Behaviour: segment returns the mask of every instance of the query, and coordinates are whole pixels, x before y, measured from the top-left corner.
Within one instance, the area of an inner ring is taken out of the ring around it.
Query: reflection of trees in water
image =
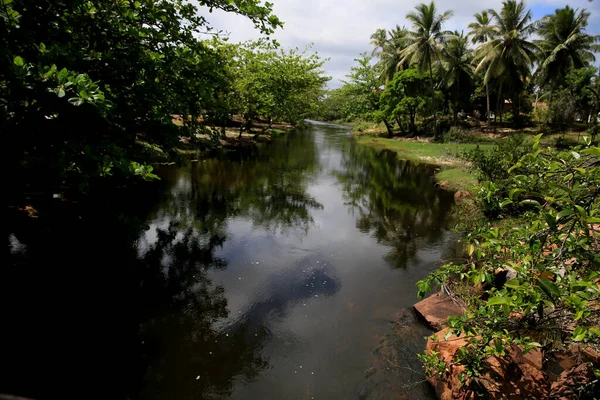
[[[264,331],[257,330],[250,334],[242,327],[226,336],[215,328],[216,323],[228,317],[227,302],[223,286],[215,286],[206,274],[207,270],[225,268],[226,261],[214,256],[216,248],[222,245],[225,238],[218,234],[207,237],[192,228],[188,228],[172,221],[167,229],[157,228],[157,239],[137,262],[144,278],[140,283],[142,297],[147,308],[141,326],[141,335],[146,343],[147,368],[141,398],[176,398],[180,399],[219,398],[232,391],[232,377],[239,376],[246,380],[254,377],[268,365],[259,355],[262,342],[265,336]]]
[[[322,206],[306,193],[308,179],[317,172],[316,150],[312,137],[295,136],[269,145],[276,147],[254,159],[245,159],[234,162],[208,160],[188,170],[167,170],[167,180],[160,183],[168,192],[156,209],[156,194],[139,192],[109,196],[67,212],[55,211],[31,224],[18,219],[8,221],[8,267],[0,271],[0,300],[10,308],[2,307],[3,323],[12,327],[0,344],[3,361],[0,371],[0,391],[36,398],[171,398],[176,399],[221,398],[231,391],[234,377],[249,381],[268,365],[259,352],[268,332],[256,325],[241,323],[223,332],[215,327],[229,315],[224,289],[210,281],[209,270],[226,268],[226,261],[215,256],[215,252],[227,240],[227,219],[234,217],[249,218],[255,225],[269,230],[308,229],[312,223],[311,210]],[[16,247],[11,244],[17,238],[24,246],[23,252],[13,251]],[[70,385],[63,385],[66,376]]]
[[[436,189],[432,182],[431,171],[428,167],[401,160],[392,152],[375,150],[349,141],[348,148],[343,153],[343,169],[334,173],[343,188],[346,201],[358,215],[357,226],[362,232],[371,232],[377,241],[391,247],[390,251],[385,258],[393,267],[405,267],[410,259],[415,257],[417,251],[421,246],[439,241],[447,224],[447,212],[452,201],[451,194]]]
[[[182,170],[167,171],[174,183],[170,190],[170,197],[162,205],[157,219],[163,218],[170,219],[176,217],[188,224],[193,224],[200,229],[212,229],[217,226],[223,227],[226,219],[239,217],[251,220],[253,225],[267,230],[284,232],[290,229],[299,228],[307,231],[313,221],[310,211],[323,207],[313,197],[307,194],[307,186],[310,179],[318,173],[320,167],[317,161],[317,150],[312,136],[304,134],[295,134],[284,140],[279,140],[268,145],[274,148],[261,153],[256,157],[232,161],[215,159],[203,160],[192,165],[191,172]]]
[[[265,316],[251,316],[219,331],[216,327],[218,322],[229,316],[224,288],[213,285],[207,274],[208,270],[226,268],[226,260],[215,257],[215,251],[225,243],[227,236],[227,220],[237,217],[252,220],[253,226],[271,230],[284,231],[298,227],[306,231],[312,222],[311,210],[323,206],[306,193],[308,178],[317,172],[316,149],[311,138],[297,136],[271,144],[275,149],[262,153],[257,157],[232,161],[209,159],[192,165],[191,170],[172,170],[165,173],[172,174],[168,194],[163,200],[154,218],[161,225],[168,223],[168,228],[156,228],[156,239],[145,247],[137,265],[145,272],[140,286],[145,299],[149,299],[149,311],[142,326],[142,335],[155,345],[149,358],[143,398],[220,398],[231,391],[234,377],[251,380],[268,364],[260,355],[261,346],[269,333],[259,319]]]

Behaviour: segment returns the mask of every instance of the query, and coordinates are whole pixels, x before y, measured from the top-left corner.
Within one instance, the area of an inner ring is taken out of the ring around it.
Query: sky
[[[363,52],[372,52],[369,36],[379,28],[391,29],[397,25],[410,27],[404,16],[422,1],[420,0],[271,0],[275,14],[284,22],[284,27],[277,30],[273,36],[284,49],[297,48],[303,49],[312,43],[312,50],[317,52],[323,58],[329,58],[324,67],[327,75],[333,77],[328,85],[331,89],[341,86],[341,81],[349,71],[356,58]],[[455,13],[444,28],[450,30],[467,30],[467,24],[473,21],[473,14],[489,8],[500,9],[502,0],[463,0],[443,1],[439,0],[435,2],[439,12],[452,9]],[[567,4],[572,8],[586,8],[591,14],[588,27],[588,33],[600,34],[600,0],[537,0],[526,2],[536,20]],[[216,28],[229,33],[230,41],[237,42],[259,38],[260,34],[254,29],[253,24],[241,16],[218,11],[206,15],[207,20]],[[600,61],[600,53],[596,58]]]

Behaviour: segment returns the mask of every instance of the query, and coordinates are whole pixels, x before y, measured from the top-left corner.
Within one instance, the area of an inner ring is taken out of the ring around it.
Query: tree
[[[467,26],[472,31],[468,34],[471,35],[473,44],[481,43],[485,43],[489,38],[489,33],[488,28],[490,24],[491,20],[487,11],[484,10],[480,13],[474,14],[476,22],[471,23]],[[490,100],[489,83],[485,83],[487,106],[486,119],[490,120],[489,119],[491,114],[490,111]]]
[[[0,67],[0,117],[3,132],[9,139],[9,164],[19,177],[15,182],[33,182],[40,191],[51,191],[53,186],[68,180],[74,184],[109,175],[127,176],[137,174],[149,177],[149,169],[135,162],[137,140],[144,140],[170,151],[182,135],[191,137],[206,129],[204,121],[221,117],[225,110],[222,98],[229,84],[225,71],[226,60],[220,52],[198,36],[212,29],[195,5],[183,0],[165,0],[115,1],[109,0],[58,2],[47,0],[3,1],[0,6],[0,29],[3,39],[0,47],[3,57]],[[246,16],[266,35],[282,24],[271,12],[272,5],[254,0],[235,1],[209,0],[199,4]],[[182,116],[182,127],[173,123],[173,114]]]
[[[552,90],[564,84],[567,75],[573,71],[587,66],[595,60],[593,52],[600,51],[600,47],[595,43],[600,40],[600,36],[585,33],[590,13],[583,9],[576,14],[576,10],[566,6],[565,8],[557,9],[554,14],[544,17],[540,22],[537,33],[543,38],[537,42],[540,49],[540,64],[538,69],[539,81],[540,86],[549,85]]]
[[[344,85],[342,89],[348,97],[352,108],[351,114],[354,119],[358,117],[370,120],[373,118],[373,113],[379,109],[380,87],[380,81],[375,69],[371,63],[372,58],[365,53],[362,53],[360,58],[354,59],[359,64],[352,67],[350,73],[346,76],[347,80],[343,81]],[[391,127],[389,127],[387,121],[384,121],[388,127],[388,133],[391,132]]]
[[[472,52],[468,45],[468,38],[461,32],[455,32],[453,36],[448,40],[443,51],[443,59],[444,71],[443,79],[446,86],[450,91],[453,103],[453,119],[455,126],[458,121],[457,116],[460,103],[468,100],[471,97],[464,94],[470,94],[470,89],[473,79]]]
[[[380,102],[380,111],[376,114],[376,118],[382,120],[396,120],[402,131],[404,131],[402,121],[408,116],[408,131],[414,134],[416,131],[416,125],[415,121],[418,113],[424,112],[427,99],[424,95],[422,88],[427,84],[428,78],[417,69],[413,67],[396,73],[393,78],[384,89],[381,95]]]
[[[431,99],[434,125],[434,135],[437,140],[443,140],[442,136],[437,129],[437,120],[434,89],[433,68],[433,64],[441,60],[444,37],[450,33],[442,30],[444,24],[452,16],[452,11],[446,11],[441,14],[437,14],[437,9],[433,1],[428,5],[422,3],[415,7],[416,11],[409,13],[406,17],[413,25],[413,31],[408,32],[406,39],[407,47],[401,52],[402,58],[402,63],[411,63],[417,65],[421,71],[429,69]]]
[[[376,65],[381,81],[386,84],[393,78],[394,74],[402,68],[402,57],[401,53],[406,44],[405,39],[407,32],[406,28],[397,26],[394,29],[386,32],[384,29],[378,29],[371,37],[371,44],[375,46],[372,55],[377,56],[379,60]]]
[[[519,122],[520,102],[520,96],[527,84],[538,48],[529,38],[534,31],[534,25],[531,21],[531,12],[526,10],[523,1],[505,0],[500,12],[493,10],[488,11],[492,17],[494,24],[479,30],[478,35],[488,35],[489,40],[477,47],[475,59],[477,63],[476,71],[485,70],[484,85],[494,80],[498,87],[498,97],[496,109],[497,114],[504,99],[503,91],[512,98],[513,117],[517,126]]]

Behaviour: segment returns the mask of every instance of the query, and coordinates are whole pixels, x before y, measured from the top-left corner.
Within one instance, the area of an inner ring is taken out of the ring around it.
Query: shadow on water
[[[342,128],[312,127],[266,144],[259,153],[207,159],[183,167],[159,169],[162,180],[154,186],[102,193],[76,205],[57,201],[43,208],[40,218],[31,219],[9,209],[5,234],[7,239],[6,261],[0,270],[0,307],[2,326],[0,345],[0,392],[38,399],[197,399],[244,398],[353,398],[362,390],[370,391],[369,398],[386,398],[399,382],[412,382],[412,376],[384,374],[391,362],[421,368],[414,352],[423,347],[426,330],[413,321],[410,313],[403,313],[398,325],[390,326],[393,312],[413,302],[415,279],[434,267],[448,240],[445,214],[453,198],[433,187],[430,169],[397,160],[395,155],[357,146]],[[365,390],[363,372],[371,362],[380,373],[370,376]],[[292,375],[299,365],[313,365],[313,375]],[[399,338],[399,346],[388,346],[392,337]],[[248,264],[248,258],[262,261]]]

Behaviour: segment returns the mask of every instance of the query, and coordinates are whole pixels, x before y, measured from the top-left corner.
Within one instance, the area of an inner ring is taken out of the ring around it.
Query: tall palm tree
[[[474,69],[472,65],[473,54],[468,44],[468,39],[463,32],[455,32],[447,41],[443,51],[444,81],[447,88],[451,90],[453,102],[453,114],[455,126],[458,122],[457,118],[460,101],[461,87],[463,91],[466,88],[471,86]]]
[[[552,90],[563,84],[566,76],[575,69],[583,68],[596,60],[593,52],[600,51],[600,47],[597,43],[600,36],[586,34],[584,31],[587,26],[590,13],[583,9],[578,12],[567,5],[564,9],[557,9],[554,14],[548,15],[541,20],[537,31],[542,38],[537,43],[541,50],[538,74],[540,86],[550,85]]]
[[[373,51],[373,55],[378,57],[379,60],[376,67],[379,72],[381,81],[386,84],[392,79],[394,74],[402,68],[400,52],[404,49],[405,45],[406,28],[397,25],[394,29],[387,31],[383,29],[378,29],[371,37],[371,44],[375,46]]]
[[[445,38],[450,33],[442,29],[445,23],[452,15],[452,11],[446,11],[441,14],[437,14],[437,10],[433,0],[429,5],[422,3],[415,7],[416,11],[407,14],[406,18],[411,21],[413,30],[408,32],[405,38],[407,47],[400,53],[402,57],[401,64],[408,63],[416,64],[420,70],[424,71],[428,69],[430,78],[430,84],[432,107],[434,122],[434,135],[436,139],[440,139],[437,128],[437,115],[435,101],[435,96],[433,74],[433,64],[440,61]]]
[[[485,70],[484,79],[484,84],[489,84],[493,79],[498,85],[498,99],[497,110],[500,106],[500,102],[504,99],[503,90],[512,98],[514,121],[518,126],[519,106],[519,99],[531,75],[531,71],[538,49],[537,45],[529,40],[530,35],[534,32],[535,26],[531,21],[531,11],[525,9],[524,1],[510,0],[505,0],[500,12],[491,9],[487,11],[492,17],[493,24],[483,31],[489,34],[489,40],[477,47],[475,59],[477,63],[476,71]]]
[[[468,34],[472,37],[472,44],[484,43],[490,38],[489,31],[489,26],[491,22],[491,19],[487,11],[484,10],[480,13],[474,14],[475,22],[469,24],[468,27],[472,31]],[[490,111],[490,100],[489,83],[486,83],[485,86],[486,90],[487,110],[486,117],[489,125]]]

